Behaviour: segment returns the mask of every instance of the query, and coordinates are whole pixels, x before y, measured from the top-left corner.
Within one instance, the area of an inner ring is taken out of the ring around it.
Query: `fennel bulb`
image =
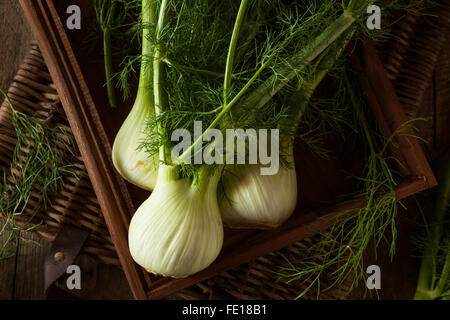
[[[122,125],[114,141],[112,152],[112,157],[113,163],[116,169],[123,178],[131,183],[136,185],[141,188],[152,191],[155,187],[157,176],[157,155],[151,159],[144,149],[138,149],[141,142],[146,136],[144,130],[146,121],[153,112],[153,104],[151,100],[145,98],[145,94],[140,94],[137,98],[135,103],[131,111]]]
[[[292,156],[290,156],[290,167],[280,167],[277,173],[273,175],[261,175],[261,164],[251,164],[230,166],[224,173],[222,178],[222,182],[224,193],[220,200],[220,209],[223,222],[226,226],[233,228],[246,228],[267,229],[276,228],[288,219],[295,209],[298,197],[296,171]]]
[[[153,273],[177,278],[189,276],[206,268],[216,259],[222,247],[223,239],[223,228],[217,201],[217,186],[220,175],[217,171],[212,177],[204,176],[201,180],[198,187],[194,186],[189,179],[176,180],[176,167],[161,165],[159,169],[158,177],[156,186],[150,197],[139,207],[131,221],[129,229],[129,246],[131,254],[134,260],[148,271]]]
[[[149,157],[145,150],[139,148],[142,141],[146,136],[145,132],[146,122],[149,116],[155,112],[154,97],[151,90],[152,86],[152,70],[142,58],[141,65],[138,91],[135,102],[132,109],[117,134],[113,145],[112,154],[113,163],[116,169],[123,178],[131,183],[136,185],[141,188],[148,190],[153,190],[156,184],[157,172],[157,154],[153,157]],[[154,8],[148,0],[143,0],[142,7],[142,22],[150,24],[154,22]],[[142,57],[152,53],[152,44],[149,38],[150,32],[150,28],[143,28],[142,35]]]

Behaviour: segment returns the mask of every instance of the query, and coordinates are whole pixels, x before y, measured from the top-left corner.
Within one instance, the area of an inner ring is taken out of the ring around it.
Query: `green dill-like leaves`
[[[165,66],[162,86],[167,100],[160,113],[147,122],[147,137],[140,147],[155,153],[163,145],[170,151],[174,144],[170,139],[172,131],[182,128],[189,130],[193,137],[193,121],[202,121],[204,131],[212,125],[219,129],[233,128],[252,129],[280,128],[281,136],[290,134],[292,127],[280,125],[281,120],[290,116],[297,111],[284,99],[293,94],[314,71],[309,65],[320,55],[329,41],[333,41],[352,24],[352,20],[343,15],[345,6],[335,1],[307,1],[289,2],[278,0],[250,1],[238,35],[232,37],[240,2],[228,0],[220,1],[193,0],[185,1],[169,1],[166,8],[164,26],[151,41],[158,49]],[[232,53],[234,64],[226,70],[230,41],[237,41]],[[231,74],[231,86],[224,87],[226,72]],[[340,57],[341,49],[330,53]],[[163,130],[154,129],[158,123]],[[338,31],[333,34],[335,25]],[[227,114],[223,116],[225,108]]]
[[[16,110],[8,99],[12,112],[12,124],[15,131],[16,142],[10,167],[1,173],[0,180],[0,211],[5,223],[0,227],[0,234],[10,234],[5,242],[0,245],[0,259],[8,258],[14,254],[19,241],[24,233],[34,230],[39,224],[34,218],[50,204],[49,194],[58,192],[63,187],[63,178],[68,175],[74,175],[71,160],[76,149],[72,136],[64,127],[51,127],[47,123],[36,118]]]
[[[350,290],[367,278],[364,266],[364,259],[367,248],[372,244],[375,254],[381,242],[386,242],[390,249],[391,258],[395,253],[396,227],[396,219],[400,203],[397,199],[395,191],[396,185],[395,179],[396,173],[391,167],[392,159],[387,150],[395,137],[402,134],[401,130],[395,132],[388,140],[378,135],[375,141],[379,141],[379,145],[375,145],[373,141],[374,137],[368,129],[373,123],[367,120],[365,97],[357,83],[341,76],[337,84],[342,87],[339,94],[342,105],[350,119],[354,119],[352,124],[345,122],[346,132],[354,130],[354,136],[362,139],[359,143],[366,148],[365,166],[361,176],[354,177],[360,191],[353,195],[365,204],[358,209],[337,213],[322,217],[329,220],[331,225],[327,231],[321,233],[322,239],[312,246],[306,249],[305,259],[291,261],[286,258],[287,264],[278,270],[277,274],[288,281],[311,281],[311,286],[299,294],[299,298],[314,287],[318,298],[322,292],[341,285],[350,278]]]

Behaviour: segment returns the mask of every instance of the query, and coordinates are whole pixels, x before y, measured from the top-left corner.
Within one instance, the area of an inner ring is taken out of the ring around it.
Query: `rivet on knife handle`
[[[52,244],[52,246],[44,261],[44,293],[46,293],[49,287],[64,274],[65,274],[68,267],[72,264],[79,253],[86,240],[89,235],[89,231],[71,226],[67,225],[63,225]]]

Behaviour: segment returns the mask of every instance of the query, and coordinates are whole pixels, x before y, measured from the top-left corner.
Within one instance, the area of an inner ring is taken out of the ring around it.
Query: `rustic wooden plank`
[[[37,235],[36,233],[30,233],[25,235],[25,240],[20,240],[19,249],[17,255],[17,261],[15,281],[14,298],[19,300],[38,299],[45,299],[44,293],[43,268],[42,268],[45,257],[50,247],[50,243]]]
[[[22,11],[18,2],[11,0],[0,1],[0,17],[2,17],[2,22],[0,25],[0,58],[0,87],[5,90],[8,88],[19,66],[28,52],[32,37],[29,27],[23,15]]]
[[[90,256],[82,253],[74,262],[74,264],[79,266],[81,271],[81,289],[77,290],[78,289],[68,290],[66,283],[67,277],[63,276],[57,283],[57,286],[62,289],[78,298],[92,300],[100,299],[105,300],[126,300],[133,299],[133,296],[128,284],[126,277],[121,269],[113,265],[106,265],[95,260]]]
[[[16,256],[3,260],[0,260],[0,300],[8,300],[13,298],[14,290],[14,284],[16,261]],[[4,243],[8,237],[8,233],[0,236],[0,243]],[[5,219],[0,219],[0,225],[3,225]]]

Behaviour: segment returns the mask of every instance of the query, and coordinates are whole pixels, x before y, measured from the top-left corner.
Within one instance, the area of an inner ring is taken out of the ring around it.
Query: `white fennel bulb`
[[[230,166],[223,174],[222,182],[224,191],[224,195],[220,196],[220,206],[221,214],[224,225],[233,228],[245,228],[268,229],[276,228],[288,219],[292,214],[296,206],[298,197],[296,171],[292,160],[292,165],[288,167],[280,167],[278,172],[273,175],[261,175],[261,165],[257,164],[250,164]]]
[[[124,179],[141,188],[148,190],[153,190],[156,184],[158,161],[158,154],[151,158],[144,149],[138,149],[138,148],[146,136],[145,132],[146,122],[151,115],[155,112],[154,103],[154,96],[152,90],[152,69],[143,57],[141,63],[139,85],[134,105],[115,138],[112,151],[112,158],[115,168]],[[153,46],[150,39],[150,28],[143,28],[142,33],[142,57],[152,54]],[[142,2],[142,22],[150,24],[154,22],[154,11],[153,7],[149,5],[147,0]]]
[[[157,155],[153,158],[149,157],[148,153],[143,149],[137,150],[140,144],[146,135],[144,131],[147,118],[154,112],[153,101],[147,97],[151,94],[149,93],[138,94],[135,104],[131,111],[122,125],[114,141],[112,152],[112,157],[113,163],[116,169],[123,178],[133,184],[141,188],[152,191],[155,187],[157,176]]]
[[[216,258],[221,250],[223,242],[223,228],[217,201],[217,185],[220,174],[216,173],[212,176],[201,179],[198,187],[192,185],[191,181],[186,179],[177,180],[174,167],[161,165],[158,174],[158,180],[155,188],[151,195],[137,210],[131,221],[129,229],[129,246],[131,254],[134,260],[148,271],[156,274],[178,278],[185,277],[198,272],[209,266]]]

